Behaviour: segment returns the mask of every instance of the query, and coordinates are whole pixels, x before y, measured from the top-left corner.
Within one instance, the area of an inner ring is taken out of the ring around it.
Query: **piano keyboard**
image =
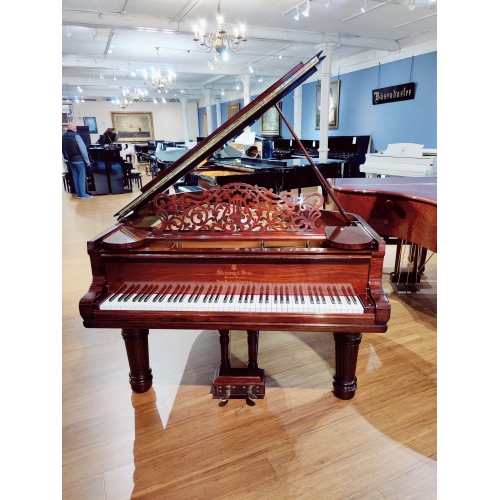
[[[123,285],[118,291],[105,299],[100,306],[100,310],[172,311],[221,312],[249,313],[340,314],[363,314],[364,309],[359,298],[354,292],[351,286],[346,284],[342,285],[323,284],[315,285],[270,283],[266,284],[231,284],[209,283],[199,284],[175,283],[161,284],[129,283]]]

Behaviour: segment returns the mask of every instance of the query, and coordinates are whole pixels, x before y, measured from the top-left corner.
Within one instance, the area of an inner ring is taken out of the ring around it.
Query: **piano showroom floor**
[[[394,262],[394,246],[389,245],[384,266],[385,285],[393,311],[386,334],[363,334],[357,369],[358,387],[354,400],[342,401],[333,397],[334,336],[322,333],[261,332],[259,344],[259,366],[266,370],[266,396],[252,407],[243,400],[230,400],[223,408],[211,397],[210,386],[220,358],[219,334],[215,331],[193,331],[151,330],[149,337],[150,362],[153,373],[153,387],[146,394],[132,394],[128,381],[128,363],[120,330],[83,328],[77,304],[90,285],[91,273],[85,242],[117,222],[113,215],[139,193],[135,186],[133,194],[109,195],[82,201],[62,190],[63,291],[62,370],[62,490],[64,499],[229,499],[361,499],[365,500],[430,499],[437,498],[437,375],[436,370],[437,254],[428,261],[420,292],[409,295],[394,294],[388,277]],[[246,358],[246,332],[232,332],[231,353],[233,366],[243,366]]]

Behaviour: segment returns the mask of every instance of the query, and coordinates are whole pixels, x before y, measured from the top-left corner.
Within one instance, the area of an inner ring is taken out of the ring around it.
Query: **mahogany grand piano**
[[[276,194],[270,189],[237,182],[193,193],[168,194],[168,190],[176,181],[209,157],[228,140],[239,134],[273,105],[297,141],[298,139],[277,104],[284,96],[311,76],[322,59],[319,54],[298,65],[238,113],[142,188],[142,193],[116,214],[119,222],[87,242],[93,278],[88,292],[79,301],[84,326],[90,328],[121,328],[130,367],[129,380],[132,390],[141,393],[152,387],[152,372],[149,365],[148,336],[150,329],[208,329],[220,331],[221,362],[214,379],[212,394],[224,405],[230,397],[246,397],[250,403],[265,395],[265,372],[258,365],[258,340],[261,331],[317,331],[333,333],[335,344],[334,396],[351,400],[358,385],[355,374],[358,350],[363,332],[385,333],[390,315],[390,305],[381,286],[385,242],[362,218],[344,211],[337,200],[338,211],[323,211],[323,196],[318,193],[296,196],[291,193]],[[248,334],[248,367],[232,368],[228,350],[230,330],[246,330]],[[304,152],[329,196],[336,201],[332,186],[324,179],[304,147]]]

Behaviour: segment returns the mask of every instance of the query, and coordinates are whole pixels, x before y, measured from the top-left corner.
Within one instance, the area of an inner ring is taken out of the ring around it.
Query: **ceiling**
[[[104,100],[119,97],[123,88],[145,89],[143,70],[149,71],[160,62],[162,72],[174,71],[177,77],[176,89],[160,95],[149,92],[149,97],[177,98],[181,92],[192,99],[204,98],[203,89],[210,88],[215,95],[228,90],[244,89],[239,76],[250,73],[249,64],[253,67],[252,93],[268,87],[299,62],[307,60],[319,50],[315,47],[322,42],[333,42],[336,47],[331,62],[355,56],[363,52],[376,50],[378,54],[398,51],[402,44],[426,34],[437,34],[437,0],[314,0],[310,0],[309,16],[303,16],[308,0],[220,0],[224,29],[232,34],[234,28],[244,25],[247,42],[242,50],[230,53],[227,61],[209,63],[216,54],[215,49],[208,53],[199,49],[194,39],[194,29],[204,18],[207,32],[217,29],[217,0],[62,0],[62,99]],[[416,6],[410,10],[409,3],[413,1]],[[297,6],[300,16],[296,21]]]

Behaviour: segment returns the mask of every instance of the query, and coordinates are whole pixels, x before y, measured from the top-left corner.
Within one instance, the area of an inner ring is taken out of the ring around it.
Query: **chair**
[[[129,171],[128,180],[130,189],[133,190],[133,185],[134,181],[136,183],[138,188],[142,188],[142,176],[141,172],[137,169],[132,169]]]
[[[69,184],[68,174],[67,172],[63,172],[62,175],[63,185],[66,192],[70,193],[71,191],[70,182]]]

